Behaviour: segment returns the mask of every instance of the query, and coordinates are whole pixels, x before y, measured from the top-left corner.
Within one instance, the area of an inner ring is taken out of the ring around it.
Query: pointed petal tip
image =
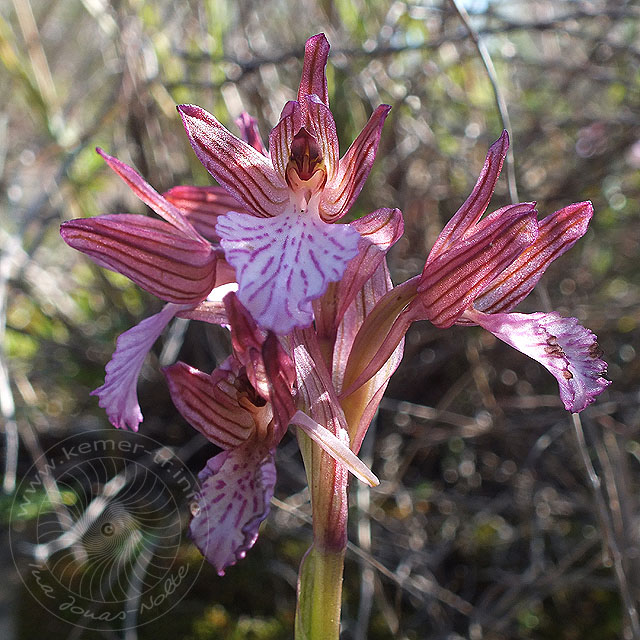
[[[572,215],[581,215],[590,220],[594,213],[593,203],[589,200],[568,205],[559,211],[567,210],[571,210]]]
[[[175,106],[182,119],[185,123],[187,118],[201,118],[205,115],[208,115],[208,112],[203,108],[193,104],[183,104]]]
[[[498,138],[490,145],[489,150],[489,154],[498,152],[504,157],[510,145],[510,137],[508,132],[505,128]]]
[[[328,40],[323,32],[321,32],[311,37],[307,40],[307,44],[311,43],[314,44],[320,44],[318,43],[326,44],[326,46],[330,46]]]
[[[500,156],[502,162],[505,159],[510,145],[510,137],[507,130],[504,129],[498,139],[495,140],[490,146],[488,152],[488,156],[493,156],[497,155]]]
[[[197,108],[199,108],[195,105],[188,103],[183,103],[185,104],[176,105],[176,110],[180,113],[191,113]]]
[[[358,456],[349,448],[348,444],[344,442],[325,427],[321,425],[301,411],[297,411],[290,419],[290,423],[299,427],[327,453],[338,462],[345,466],[347,470],[364,483],[372,487],[378,486],[380,482],[378,478]]]
[[[100,155],[111,167],[115,163],[120,162],[116,157],[111,155],[105,151],[102,147],[96,145],[95,149],[97,154]]]
[[[129,169],[128,165],[127,165],[116,157],[108,153],[100,146],[96,146],[95,149],[97,154],[100,155],[111,168],[114,168],[114,164],[117,167],[121,166],[126,169]]]
[[[330,48],[330,44],[324,33],[321,32],[309,38],[305,43],[305,55],[315,52],[320,52],[324,63],[323,68],[327,60]]]

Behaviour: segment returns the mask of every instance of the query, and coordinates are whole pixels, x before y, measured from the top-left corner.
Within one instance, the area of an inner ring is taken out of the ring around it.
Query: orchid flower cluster
[[[142,418],[135,387],[147,352],[175,316],[229,327],[233,353],[210,374],[180,362],[163,369],[173,402],[187,421],[220,449],[199,474],[200,490],[190,529],[193,541],[220,573],[243,557],[256,540],[261,522],[267,517],[276,479],[274,452],[290,425],[294,425],[307,471],[313,515],[314,544],[303,560],[299,582],[297,628],[301,637],[333,637],[329,629],[339,624],[341,578],[346,540],[348,472],[373,486],[378,480],[356,456],[390,378],[402,359],[404,336],[411,323],[425,319],[443,330],[455,324],[478,325],[543,365],[557,379],[565,409],[579,413],[609,385],[595,336],[575,320],[552,313],[520,314],[511,311],[533,288],[549,264],[570,248],[586,231],[593,212],[590,202],[574,203],[538,221],[534,202],[506,206],[484,217],[509,145],[506,131],[491,147],[473,192],[438,236],[421,273],[394,288],[387,268],[386,254],[404,231],[401,211],[384,207],[350,223],[339,223],[353,205],[371,169],[390,106],[380,105],[345,154],[340,158],[335,121],[330,110],[325,69],[330,47],[321,33],[307,40],[298,98],[286,104],[265,148],[254,120],[245,113],[237,120],[242,138],[234,136],[212,114],[194,105],[178,106],[191,146],[218,186],[178,186],[160,195],[132,168],[98,149],[105,161],[160,218],[129,214],[106,215],[63,223],[62,238],[103,267],[117,271],[166,303],[162,310],[121,335],[106,371],[105,384],[93,392],[114,426],[137,430]]]

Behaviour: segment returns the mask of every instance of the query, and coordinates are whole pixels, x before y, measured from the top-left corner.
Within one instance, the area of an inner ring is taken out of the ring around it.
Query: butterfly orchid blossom
[[[233,354],[210,375],[180,362],[164,369],[174,404],[189,423],[223,451],[208,461],[199,476],[201,486],[190,530],[195,544],[222,575],[227,567],[243,557],[257,539],[259,525],[268,514],[276,478],[274,451],[290,424],[295,425],[333,459],[346,475],[347,470],[369,485],[378,485],[378,480],[350,449],[346,431],[337,434],[297,408],[296,366],[272,331],[264,335],[232,292],[224,298],[226,314],[231,329]],[[310,413],[317,404],[327,407],[328,384],[323,385],[314,371],[310,376],[317,382],[312,388],[308,379],[299,382],[310,400],[307,404]]]
[[[212,209],[225,210],[229,203],[229,197],[212,191],[209,201],[185,211],[156,191],[131,167],[98,149],[99,153],[117,174],[162,220],[142,215],[128,214],[104,215],[93,218],[72,220],[61,224],[61,234],[66,243],[86,254],[98,265],[123,274],[147,291],[168,303],[160,312],[146,319],[120,336],[113,357],[107,366],[105,384],[94,391],[114,426],[136,431],[142,416],[137,397],[136,384],[147,353],[170,321],[178,314],[194,309],[218,287],[234,281],[233,270],[226,264],[223,256],[195,226],[201,226],[203,204]],[[189,217],[195,218],[193,225]]]
[[[412,322],[427,319],[441,329],[455,324],[480,325],[508,344],[542,364],[558,381],[561,398],[566,409],[573,412],[581,412],[611,383],[602,376],[607,370],[594,335],[574,318],[564,318],[556,313],[508,313],[531,292],[551,262],[568,250],[586,231],[594,210],[590,202],[569,205],[538,222],[534,203],[522,203],[504,207],[481,219],[488,206],[503,164],[509,142],[506,130],[489,150],[480,176],[470,196],[441,232],[427,259],[422,273],[388,293],[371,315],[356,340],[357,347],[345,374],[348,384],[343,395],[348,396],[386,361]]]
[[[210,114],[198,106],[182,105],[178,107],[194,151],[207,170],[243,207],[218,217],[216,229],[226,260],[235,268],[239,299],[262,328],[284,334],[310,325],[313,320],[312,301],[323,295],[329,283],[340,280],[350,260],[357,254],[360,237],[356,228],[348,224],[332,224],[345,215],[357,197],[372,166],[389,106],[380,105],[344,156],[340,160],[335,122],[328,105],[328,94],[325,68],[330,48],[325,36],[321,34],[307,40],[303,69],[297,100],[286,103],[279,121],[269,136],[269,156],[264,155],[262,145],[241,140],[233,135]]]
[[[550,263],[570,248],[586,231],[593,212],[588,201],[570,205],[538,221],[534,202],[506,206],[484,217],[509,147],[506,131],[491,147],[473,192],[439,235],[419,275],[393,288],[385,256],[404,231],[401,211],[385,207],[349,224],[335,224],[354,203],[372,167],[389,106],[379,106],[341,159],[335,125],[329,106],[325,68],[330,47],[322,33],[307,40],[298,98],[287,103],[265,149],[254,120],[244,113],[237,122],[243,139],[236,137],[203,108],[186,104],[178,108],[195,154],[220,185],[204,187],[178,186],[161,196],[130,167],[99,150],[109,165],[161,219],[125,214],[64,222],[61,232],[65,241],[104,267],[117,271],[167,303],[163,309],[120,336],[103,385],[95,391],[114,426],[136,429],[142,419],[135,386],[147,352],[175,315],[221,325],[231,329],[232,354],[209,375],[181,362],[163,369],[173,402],[186,420],[222,451],[209,460],[202,472],[190,531],[196,545],[221,574],[255,543],[260,524],[268,514],[276,480],[274,453],[290,425],[294,425],[306,469],[313,516],[313,544],[304,558],[299,573],[296,637],[339,638],[343,563],[346,551],[349,471],[371,486],[378,480],[356,456],[388,383],[402,357],[404,336],[413,321],[428,320],[443,330],[455,324],[478,325],[545,366],[559,381],[561,398],[568,411],[582,411],[609,385],[594,335],[573,319],[553,313],[513,314],[512,309],[529,294]]]

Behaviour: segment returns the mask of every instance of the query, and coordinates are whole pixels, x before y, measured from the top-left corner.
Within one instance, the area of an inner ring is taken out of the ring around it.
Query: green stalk
[[[346,548],[340,551],[332,551],[322,552],[313,544],[303,559],[300,568],[298,586],[298,598],[295,625],[295,640],[338,640],[340,629],[341,603],[344,560]]]
[[[312,503],[314,542],[303,558],[299,570],[295,627],[295,640],[339,640],[343,573],[347,541],[346,529],[347,515],[346,471],[337,469],[336,462],[299,429],[298,440],[307,472]]]

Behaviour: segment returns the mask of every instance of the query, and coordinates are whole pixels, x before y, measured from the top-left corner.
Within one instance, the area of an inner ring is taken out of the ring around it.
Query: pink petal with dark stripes
[[[220,300],[212,301],[206,300],[193,307],[186,311],[179,313],[178,317],[189,319],[220,325],[228,325],[229,322],[224,305]],[[216,291],[215,288],[212,293]]]
[[[293,362],[282,346],[274,333],[270,331],[262,347],[262,356],[270,389],[270,400],[274,415],[276,431],[272,435],[271,443],[275,446],[279,443],[285,432],[296,409],[293,395],[293,391],[296,380],[295,368]]]
[[[264,333],[258,329],[254,319],[239,301],[235,292],[231,292],[225,296],[224,301],[226,312],[231,330],[232,349],[235,356],[242,365],[246,368],[246,372],[249,382],[264,400],[268,401],[270,397],[270,390],[265,369],[265,364],[262,357],[262,346],[265,339]]]
[[[166,199],[180,210],[198,232],[202,236],[211,242],[218,242],[219,239],[215,233],[215,226],[218,216],[231,211],[237,211],[244,212],[245,210],[241,203],[229,194],[223,187],[215,186],[185,186],[175,186],[163,194]]]
[[[209,173],[254,215],[262,217],[276,216],[281,213],[288,202],[289,196],[287,185],[273,168],[269,160],[247,143],[233,135],[213,116],[205,110],[194,105],[180,105],[178,109],[193,148],[196,154]]]
[[[259,417],[240,405],[238,400],[237,371],[233,371],[233,358],[231,357],[210,375],[180,362],[165,368],[163,371],[167,380],[172,401],[185,420],[213,443],[224,449],[237,447],[250,438],[256,430],[256,419]]]
[[[188,236],[195,240],[204,243],[204,241],[198,234],[190,223],[179,210],[156,191],[132,168],[116,158],[109,155],[98,147],[96,151],[104,158],[107,163],[134,192],[139,198],[161,217]]]
[[[367,314],[356,336],[350,351],[342,383],[340,397],[345,398],[355,392],[364,384],[376,375],[388,362],[402,341],[409,327],[415,321],[425,319],[423,308],[418,298],[417,288],[420,276],[416,276],[393,288],[381,297],[375,305]]]
[[[235,120],[236,124],[240,130],[242,139],[264,156],[268,155],[263,143],[258,129],[257,120],[245,112],[244,112]]]
[[[118,428],[128,428],[136,432],[143,418],[137,399],[137,381],[147,354],[166,326],[177,313],[187,307],[167,303],[162,311],[144,320],[118,337],[115,351],[110,361],[106,366],[105,384],[91,393],[99,397],[99,406],[105,409],[111,423]]]
[[[327,180],[330,184],[339,169],[339,145],[335,122],[332,114],[328,107],[316,96],[311,95],[304,100],[307,110],[311,130],[314,134],[320,145],[322,152],[324,164],[327,172]]]
[[[374,112],[366,125],[339,162],[339,169],[333,180],[326,185],[320,204],[320,212],[322,219],[328,222],[333,221],[345,215],[357,198],[371,170],[377,151],[384,122],[391,108],[387,105],[380,105]]]
[[[339,328],[333,354],[333,380],[337,390],[341,390],[349,355],[358,331],[377,303],[383,296],[394,288],[384,258],[373,274],[363,286],[349,307]],[[357,452],[372,420],[390,378],[401,362],[404,346],[404,340],[401,336],[394,351],[374,375],[357,392],[341,400],[348,424],[356,427],[352,436],[352,449]]]
[[[487,154],[483,168],[472,192],[465,202],[447,224],[439,235],[430,253],[426,263],[427,265],[456,242],[473,231],[472,227],[477,223],[487,208],[493,194],[509,145],[508,133],[504,130],[502,135],[490,148]]]
[[[117,214],[69,221],[62,224],[61,235],[67,244],[91,257],[98,265],[123,274],[147,291],[166,301],[181,304],[195,304],[206,298],[216,283],[216,255],[209,244],[195,240],[178,231],[168,223],[146,216],[130,214]]]
[[[308,95],[315,95],[319,97],[325,105],[329,105],[326,75],[325,68],[327,63],[330,46],[325,36],[321,33],[314,36],[308,39],[305,45],[305,52],[302,75],[298,92],[298,101],[302,101],[303,98]]]
[[[607,364],[602,359],[596,336],[589,330],[581,326],[576,318],[564,318],[556,313],[547,314],[543,313],[526,314],[512,313],[485,314],[471,309],[465,315],[466,319],[478,324],[511,346],[542,364],[559,382],[560,396],[566,409],[572,412],[579,412],[595,401],[596,397],[611,383],[602,376],[606,373]]]
[[[272,452],[259,445],[250,442],[241,447],[225,451],[210,459],[199,475],[201,486],[190,527],[190,535],[199,550],[216,569],[219,575],[224,575],[225,569],[243,558],[257,540],[260,524],[268,515],[276,481],[276,472]]]
[[[577,240],[585,234],[593,213],[593,208],[590,202],[582,202],[567,206],[538,222],[539,233],[535,242],[531,245],[508,267],[500,275],[474,302],[475,308],[486,313],[495,313],[507,311],[513,308],[529,294],[551,263],[574,245]]]
[[[389,249],[399,240],[404,231],[404,224],[402,214],[399,209],[388,209],[384,208],[375,211],[368,215],[353,222],[350,226],[356,230],[361,236],[358,248],[358,255],[348,265],[343,277],[337,286],[339,302],[337,317],[339,321],[354,297],[384,261],[384,257]]]
[[[289,333],[294,327],[306,327],[313,321],[312,301],[324,293],[329,283],[341,278],[349,261],[357,254],[360,235],[348,225],[327,225],[308,211],[306,213],[290,212],[274,218],[260,219],[244,214],[232,212],[220,217],[216,228],[227,260],[236,270],[239,300],[248,310],[261,328],[280,334]]]
[[[286,180],[286,170],[290,155],[292,139],[302,126],[302,115],[299,102],[294,101],[288,101],[283,109],[280,119],[278,123],[271,132],[269,138],[269,151],[273,167],[283,182]]]
[[[427,266],[420,279],[419,299],[424,308],[425,316],[438,328],[446,328],[452,325],[473,301],[525,248],[533,243],[537,236],[536,212],[528,203],[505,208],[501,215],[488,220],[489,224],[483,224],[479,231],[459,242],[449,250],[441,254]]]

